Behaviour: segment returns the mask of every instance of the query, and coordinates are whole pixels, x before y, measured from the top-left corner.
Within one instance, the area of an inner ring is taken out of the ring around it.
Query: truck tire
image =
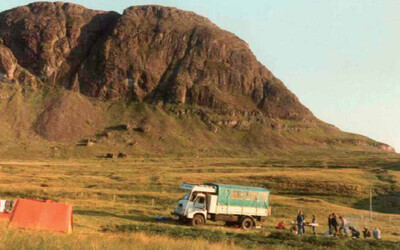
[[[205,224],[205,220],[203,216],[204,215],[198,214],[196,214],[191,221],[192,226],[200,226]]]
[[[242,229],[248,230],[249,229],[253,228],[254,224],[254,222],[252,218],[248,217],[244,217],[241,221],[240,225]]]

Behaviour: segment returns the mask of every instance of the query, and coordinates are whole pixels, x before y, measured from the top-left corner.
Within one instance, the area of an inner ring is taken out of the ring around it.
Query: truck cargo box
[[[212,183],[206,185],[212,185],[216,186],[218,199],[217,202],[217,207],[214,213],[219,214],[250,214],[256,216],[266,216],[270,214],[269,205],[269,190],[264,188],[251,187],[247,187],[235,185],[216,184]]]

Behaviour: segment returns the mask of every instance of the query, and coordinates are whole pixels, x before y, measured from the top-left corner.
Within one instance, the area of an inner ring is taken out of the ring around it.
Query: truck
[[[230,185],[213,183],[197,184],[191,184],[183,183],[180,188],[188,191],[184,197],[179,201],[172,214],[178,217],[180,222],[189,222],[194,226],[204,225],[208,221],[223,221],[230,226],[238,225],[244,229],[250,229],[256,227],[258,222],[263,222],[267,216],[271,215],[271,208],[269,205],[269,199],[270,193],[268,189],[256,187],[248,187],[236,185]]]

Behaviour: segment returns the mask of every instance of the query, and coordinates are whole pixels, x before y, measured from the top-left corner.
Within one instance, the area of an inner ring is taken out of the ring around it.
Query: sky
[[[186,10],[190,10],[207,17],[221,28],[233,32],[248,43],[260,62],[273,72],[317,117],[346,131],[365,135],[373,139],[390,144],[400,152],[400,14],[400,0],[394,0],[246,0],[231,0],[227,1],[217,0],[120,0],[116,1],[104,0],[69,0],[93,9],[112,10],[122,13],[125,8],[134,5],[156,4],[176,7]],[[32,2],[30,0],[0,1],[1,11]]]

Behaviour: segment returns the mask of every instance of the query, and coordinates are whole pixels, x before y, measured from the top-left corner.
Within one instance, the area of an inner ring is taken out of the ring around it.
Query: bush
[[[292,233],[288,232],[279,232],[275,231],[277,232],[271,232],[268,237],[272,239],[285,240],[299,240],[299,237],[296,235]]]

